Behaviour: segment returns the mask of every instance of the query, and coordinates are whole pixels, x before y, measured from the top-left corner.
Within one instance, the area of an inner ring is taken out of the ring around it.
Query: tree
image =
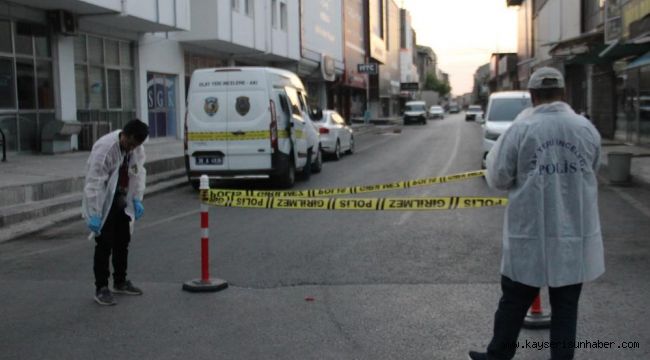
[[[434,73],[428,73],[424,85],[424,90],[429,90],[438,92],[441,97],[448,95],[451,91],[451,87],[448,82],[442,82],[438,79]]]

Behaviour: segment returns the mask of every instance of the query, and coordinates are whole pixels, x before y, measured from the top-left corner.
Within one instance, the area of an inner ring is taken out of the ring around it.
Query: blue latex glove
[[[140,219],[144,212],[144,207],[141,201],[136,199],[134,199],[133,202],[135,214],[135,219],[138,220]]]
[[[101,227],[101,221],[102,221],[101,217],[97,216],[91,216],[89,219],[88,224],[87,224],[89,229],[97,235],[101,234],[100,233]]]

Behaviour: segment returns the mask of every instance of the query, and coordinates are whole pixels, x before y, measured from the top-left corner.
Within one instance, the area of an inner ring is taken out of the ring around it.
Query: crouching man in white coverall
[[[550,351],[552,360],[574,359],[578,303],[583,282],[592,281],[604,273],[604,259],[598,207],[597,172],[600,154],[600,135],[588,119],[576,114],[564,101],[564,77],[556,69],[545,67],[537,70],[531,75],[528,86],[534,107],[523,111],[515,120],[512,125],[498,140],[488,155],[486,180],[491,187],[508,191],[509,200],[504,219],[501,271],[502,296],[495,314],[493,336],[486,353],[470,352],[469,357],[474,360],[505,360],[514,358],[519,333],[527,311],[542,287],[548,286],[551,308]]]
[[[87,162],[84,192],[82,203],[82,212],[89,228],[93,233],[96,244],[94,256],[94,270],[96,290],[94,300],[101,305],[115,305],[113,293],[133,295],[141,295],[142,291],[136,287],[126,278],[128,247],[133,229],[133,223],[143,215],[144,209],[142,202],[145,188],[146,172],[144,167],[145,153],[142,144],[148,136],[148,125],[136,119],[128,122],[123,129],[112,132],[103,136],[94,144]],[[108,289],[109,269],[109,259],[112,255],[114,291]]]

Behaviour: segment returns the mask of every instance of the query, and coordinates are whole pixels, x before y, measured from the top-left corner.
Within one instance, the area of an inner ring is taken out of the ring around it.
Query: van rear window
[[[532,106],[530,98],[502,98],[496,98],[491,101],[488,119],[490,121],[513,121],[520,112],[527,108]]]

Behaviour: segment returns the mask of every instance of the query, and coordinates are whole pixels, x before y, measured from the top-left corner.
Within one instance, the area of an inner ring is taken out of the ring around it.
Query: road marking
[[[610,188],[617,194],[625,201],[644,215],[648,218],[650,218],[650,208],[649,208],[637,200],[637,199],[620,189],[615,187]]]
[[[200,211],[200,209],[196,209],[183,213],[179,214],[166,218],[162,219],[140,226],[137,227],[137,229],[145,229],[160,225],[161,224],[171,221],[175,220],[192,215],[198,214]]]
[[[86,241],[76,241],[56,246],[48,246],[48,248],[38,250],[24,253],[9,257],[8,259],[19,259],[24,258],[51,253],[52,253],[70,248],[82,246],[87,246],[89,243],[94,244],[94,239],[90,239]],[[140,230],[150,228],[158,225],[185,217],[198,214],[200,211],[200,209],[196,209],[194,210],[172,216],[149,223],[141,226],[137,226],[137,229]]]
[[[439,169],[437,177],[441,175],[447,173],[453,162],[457,154],[460,142],[460,138],[461,126],[457,126],[457,131],[455,136],[455,140],[452,152],[446,163],[440,171]],[[401,215],[397,225],[402,225],[412,216],[413,212],[406,212]],[[430,195],[431,191],[425,191],[423,195]],[[422,175],[418,177],[423,177]]]

